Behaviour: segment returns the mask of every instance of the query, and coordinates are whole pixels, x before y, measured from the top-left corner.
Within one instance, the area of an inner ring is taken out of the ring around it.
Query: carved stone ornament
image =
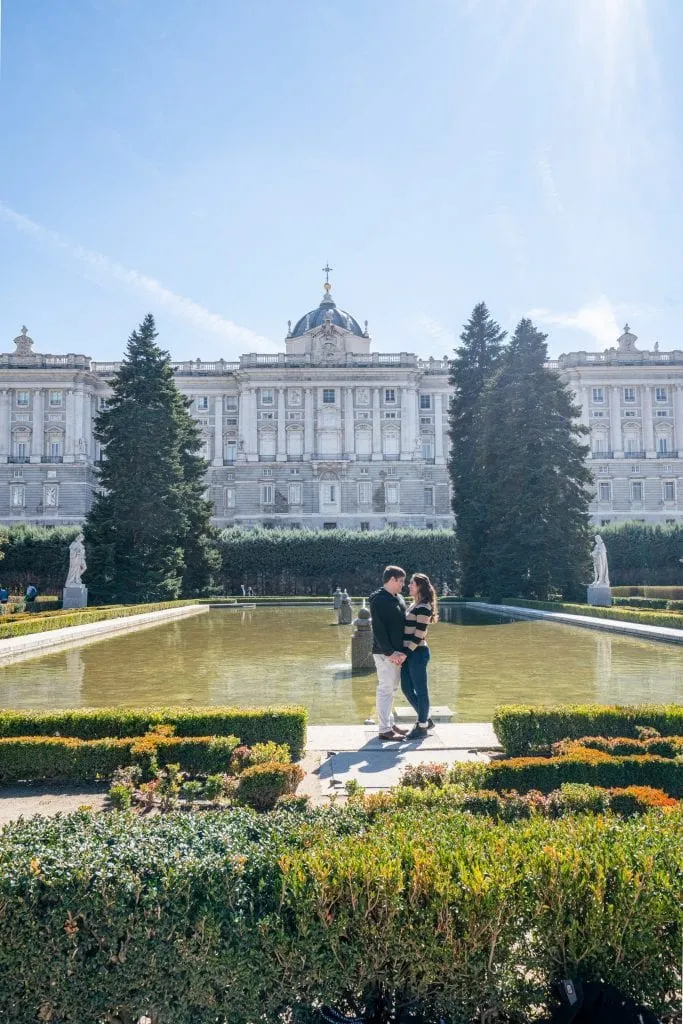
[[[368,406],[370,403],[370,389],[366,387],[361,387],[356,389],[356,401],[357,405],[362,406]]]
[[[28,336],[28,330],[26,326],[23,326],[19,335],[13,339],[16,347],[15,355],[31,355],[32,353],[33,339]]]
[[[302,398],[301,389],[297,388],[292,388],[288,390],[289,406],[301,406]]]

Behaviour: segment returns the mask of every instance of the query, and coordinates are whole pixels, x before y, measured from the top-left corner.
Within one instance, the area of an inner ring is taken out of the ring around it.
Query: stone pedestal
[[[612,605],[611,588],[605,584],[590,584],[587,589],[587,603],[593,606],[608,607]]]
[[[63,592],[63,600],[62,605],[63,609],[83,608],[87,607],[87,602],[88,594],[87,587],[83,584],[73,585],[64,587]]]
[[[338,624],[350,625],[353,620],[353,612],[351,604],[348,599],[343,599],[338,612]]]
[[[371,617],[368,609],[363,608],[358,611],[358,616],[354,622],[354,630],[351,647],[352,672],[362,672],[374,670],[375,665],[372,653],[373,639],[371,625]]]
[[[337,588],[333,593],[333,609],[338,611],[341,606],[342,598],[342,593],[341,589],[337,587]]]

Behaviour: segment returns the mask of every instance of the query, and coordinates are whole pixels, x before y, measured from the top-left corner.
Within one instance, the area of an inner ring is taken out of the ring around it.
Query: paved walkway
[[[683,644],[683,629],[650,625],[609,618],[548,611],[517,606],[492,604],[483,602],[465,602],[466,606],[483,611],[506,615],[511,618],[528,619],[543,619],[577,627],[589,628],[618,633],[655,641]]]
[[[490,751],[500,749],[492,726],[488,723],[464,723],[460,724],[438,724],[432,735],[420,742],[382,743],[377,737],[377,726],[312,726],[308,728],[307,749],[301,764],[307,774],[298,791],[309,795],[315,804],[324,804],[335,794],[343,794],[345,782],[355,778],[366,790],[375,791],[390,788],[398,783],[402,771],[407,765],[432,762],[453,763],[457,761],[487,760]],[[70,786],[53,783],[40,785],[14,785],[0,788],[0,827],[20,817],[29,818],[37,814],[48,816],[72,813],[82,805],[87,805],[97,812],[107,808],[107,785],[88,785]]]

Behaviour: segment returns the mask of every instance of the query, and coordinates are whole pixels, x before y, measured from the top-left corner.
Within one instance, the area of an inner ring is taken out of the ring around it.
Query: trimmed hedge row
[[[675,798],[683,798],[683,761],[651,755],[618,757],[585,748],[566,756],[548,757],[521,757],[481,764],[455,763],[449,774],[449,780],[456,783],[475,780],[478,788],[493,789],[500,792],[514,790],[522,794],[534,789],[546,794],[566,783],[578,783],[610,789],[643,786],[659,789]]]
[[[240,745],[238,737],[176,737],[156,736],[150,735],[134,738],[82,740],[70,737],[16,737],[0,739],[0,784],[28,781],[54,780],[80,782],[111,778],[116,770],[137,763],[148,773],[153,756],[161,764],[180,764],[180,769],[191,774],[215,774],[229,771],[233,751]]]
[[[159,1024],[194,1024],[198,1021],[316,1021],[314,1004],[323,1002],[382,1021],[412,1009],[427,1023],[470,1024],[473,1019],[527,1019],[530,1005],[547,1012],[551,983],[567,976],[606,980],[672,1018],[679,1010],[683,816],[676,810],[627,819],[586,815],[505,823],[455,812],[417,808],[380,815],[375,822],[358,807],[297,814],[285,810],[260,817],[246,810],[141,820],[127,813],[17,822],[0,835],[0,1017],[21,1024],[84,1020],[137,1021],[144,1014]]]
[[[633,609],[594,606],[557,602],[546,602],[516,598],[514,599],[504,599],[501,604],[512,607],[523,607],[565,614],[589,616],[595,618],[601,618],[683,630],[683,619],[679,613],[660,611],[640,611]]]
[[[85,740],[112,738],[140,737],[157,725],[174,725],[176,737],[203,736],[238,736],[243,744],[249,746],[270,741],[288,746],[294,759],[299,758],[305,746],[306,736],[307,710],[301,707],[265,708],[235,708],[217,706],[191,709],[181,708],[118,708],[78,709],[52,712],[0,710],[0,737],[26,737],[49,736],[73,737]]]
[[[546,747],[565,739],[579,739],[586,736],[592,736],[638,738],[638,726],[654,727],[662,736],[683,736],[683,705],[645,705],[623,706],[595,705],[562,705],[547,707],[532,705],[505,705],[497,708],[493,720],[494,730],[506,753],[513,756],[525,754],[533,748]]]
[[[628,755],[645,755],[650,754],[668,758],[675,758],[683,755],[683,737],[678,736],[666,737],[655,737],[643,739],[617,738],[597,737],[583,737],[577,740],[564,740],[552,745],[552,755],[564,755],[587,749],[592,749],[619,756]]]
[[[0,619],[0,639],[26,635],[73,626],[170,609],[195,604],[194,600],[176,600],[178,601],[161,602],[146,604],[94,608],[82,611],[63,611],[31,615],[4,625]]]

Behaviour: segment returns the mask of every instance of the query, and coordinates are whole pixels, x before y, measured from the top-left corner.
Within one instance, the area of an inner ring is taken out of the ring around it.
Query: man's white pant
[[[379,734],[389,732],[393,728],[394,722],[393,707],[394,697],[399,688],[400,682],[401,668],[389,660],[386,655],[378,654],[373,654],[378,677],[376,701],[379,727]]]

